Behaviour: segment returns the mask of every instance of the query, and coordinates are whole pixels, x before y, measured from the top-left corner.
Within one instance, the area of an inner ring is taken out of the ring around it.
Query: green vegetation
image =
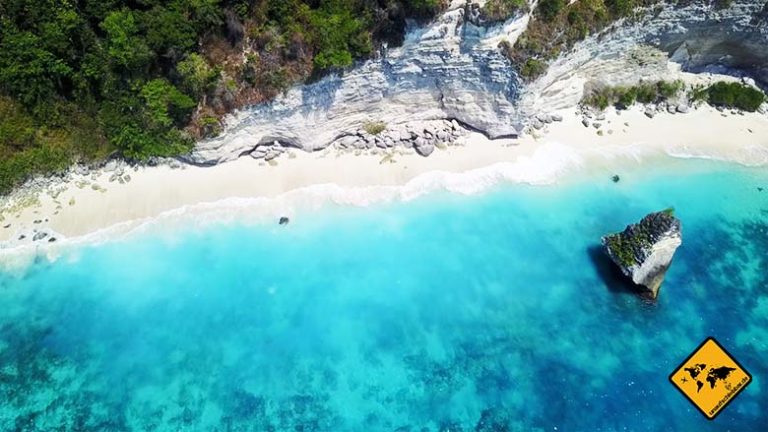
[[[371,135],[377,135],[383,132],[387,127],[384,122],[376,121],[372,121],[364,123],[363,128],[365,132]]]
[[[733,83],[718,82],[707,88],[705,92],[708,103],[712,105],[738,109],[751,112],[755,112],[765,100],[765,94],[759,90],[753,87],[739,83],[731,82]]]
[[[645,83],[630,87],[605,87],[592,91],[582,100],[582,104],[603,110],[609,106],[614,105],[618,108],[623,109],[628,108],[636,102],[645,103],[657,103],[669,100],[679,95],[685,89],[682,81],[660,81],[653,84]],[[704,101],[714,106],[720,106],[752,112],[756,111],[766,99],[765,94],[756,88],[744,84],[733,82],[718,82],[708,87],[701,86],[692,88],[688,93],[688,98],[694,102]]]
[[[660,212],[649,215],[643,218],[640,222],[629,227],[624,231],[620,233],[616,233],[605,237],[605,244],[610,251],[623,267],[630,267],[636,264],[636,255],[640,255],[643,250],[647,250],[652,247],[655,240],[653,232],[658,230],[659,223],[664,224],[671,224],[671,219],[668,218],[674,218],[675,209],[671,207]],[[659,216],[665,217],[666,221],[659,221]]]
[[[605,242],[606,246],[618,260],[623,267],[630,267],[635,264],[634,244],[629,236],[626,236],[621,233],[617,233],[606,237]]]
[[[612,105],[625,109],[631,106],[636,102],[645,103],[656,103],[668,100],[678,95],[684,89],[684,84],[680,81],[660,81],[656,83],[643,83],[630,87],[604,87],[592,92],[582,100],[583,104],[603,110]]]
[[[678,95],[685,87],[683,82],[679,80],[674,81],[661,81],[657,83],[657,90],[659,98],[668,99]]]
[[[489,22],[496,22],[505,20],[518,12],[524,11],[528,9],[528,5],[526,0],[488,0],[483,6],[481,10],[482,17]]]
[[[538,16],[545,22],[550,22],[554,21],[563,10],[566,5],[566,0],[540,0],[538,7],[536,11]]]
[[[75,161],[98,161],[114,153],[139,162],[157,156],[175,156],[190,150],[195,139],[214,135],[221,130],[219,117],[235,108],[271,99],[293,83],[347,66],[375,51],[378,43],[402,41],[407,18],[428,19],[445,6],[445,0],[103,0],[56,1],[1,0],[0,5],[0,193],[4,193],[34,174],[61,171]]]
[[[528,58],[525,62],[519,71],[522,77],[531,79],[541,75],[546,71],[547,65],[546,63],[540,60],[533,58]]]

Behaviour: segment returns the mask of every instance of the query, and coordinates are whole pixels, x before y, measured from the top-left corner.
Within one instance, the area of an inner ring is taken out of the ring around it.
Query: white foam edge
[[[406,202],[439,191],[468,195],[480,193],[502,183],[523,183],[533,185],[546,185],[554,183],[568,171],[580,168],[584,159],[572,148],[554,142],[540,146],[531,156],[521,156],[514,162],[500,162],[484,167],[456,173],[438,170],[420,174],[403,185],[387,186],[343,187],[336,184],[318,184],[291,190],[274,197],[233,197],[216,201],[185,205],[176,209],[163,212],[156,216],[123,222],[81,236],[67,237],[47,230],[59,239],[54,243],[29,243],[19,244],[13,240],[0,243],[0,270],[10,271],[22,269],[37,259],[43,258],[54,261],[71,249],[129,238],[134,235],[151,232],[168,227],[200,228],[208,224],[233,222],[256,223],[274,222],[281,216],[292,216],[317,210],[327,205],[337,205],[363,207],[394,202]]]
[[[233,197],[211,202],[191,204],[150,217],[123,222],[80,236],[68,237],[58,234],[56,243],[15,244],[11,241],[0,243],[0,270],[12,273],[22,271],[37,259],[54,261],[73,249],[126,239],[139,234],[158,232],[164,228],[202,228],[209,224],[235,222],[257,224],[274,222],[280,217],[313,212],[327,205],[337,205],[363,207],[394,202],[406,202],[439,191],[468,195],[477,194],[503,183],[537,185],[543,186],[557,183],[563,176],[584,169],[588,158],[595,156],[605,160],[628,159],[640,163],[655,153],[677,159],[700,159],[730,162],[752,167],[768,165],[768,150],[760,146],[747,146],[738,153],[720,154],[709,154],[678,146],[661,148],[638,143],[632,145],[610,146],[581,150],[555,142],[543,143],[531,156],[520,156],[515,162],[502,162],[457,173],[438,170],[420,174],[403,185],[387,186],[344,187],[336,184],[318,184],[291,190],[274,197]]]

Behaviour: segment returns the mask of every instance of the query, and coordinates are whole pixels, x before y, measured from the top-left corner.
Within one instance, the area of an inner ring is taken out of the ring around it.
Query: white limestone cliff
[[[494,42],[499,36],[499,28],[508,31],[523,30],[528,16],[513,18],[498,28],[484,28],[465,21],[465,2],[456,1],[434,23],[409,31],[403,46],[383,51],[379,57],[365,62],[343,74],[329,76],[316,83],[295,87],[272,102],[241,111],[229,117],[223,134],[217,138],[201,142],[190,159],[193,163],[208,164],[232,160],[251,151],[260,144],[270,144],[275,141],[309,151],[322,149],[341,137],[357,134],[367,122],[382,122],[391,130],[401,125],[438,120],[456,120],[468,128],[480,130],[492,138],[516,135],[519,127],[515,101],[518,97],[520,83],[512,66],[502,55]]]
[[[491,138],[518,136],[526,124],[541,122],[549,113],[576,106],[591,85],[633,84],[640,80],[668,79],[682,68],[693,71],[712,70],[745,71],[764,83],[768,83],[768,10],[762,0],[733,0],[728,8],[718,9],[709,2],[691,2],[685,6],[663,5],[633,23],[621,22],[582,42],[554,62],[544,76],[529,84],[522,84],[512,64],[501,54],[497,44],[504,40],[514,43],[532,18],[529,14],[521,14],[497,25],[486,27],[478,24],[469,5],[478,0],[453,0],[448,10],[427,26],[410,29],[403,46],[382,51],[379,56],[342,73],[328,76],[318,82],[294,87],[273,101],[236,112],[226,118],[224,130],[219,137],[200,142],[186,161],[204,165],[222,163],[249,154],[259,159],[289,146],[312,152],[334,144],[349,148],[389,147],[399,145],[428,149],[438,143],[443,135],[453,138],[468,129],[482,132]],[[386,127],[383,136],[372,136],[365,131],[365,124],[380,123]]]

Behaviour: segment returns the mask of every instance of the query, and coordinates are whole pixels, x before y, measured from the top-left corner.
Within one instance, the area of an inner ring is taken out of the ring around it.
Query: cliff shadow
[[[610,292],[615,293],[630,294],[637,295],[642,293],[641,288],[635,284],[632,280],[623,274],[619,268],[610,258],[605,252],[601,246],[594,245],[587,248],[587,253],[598,275]]]

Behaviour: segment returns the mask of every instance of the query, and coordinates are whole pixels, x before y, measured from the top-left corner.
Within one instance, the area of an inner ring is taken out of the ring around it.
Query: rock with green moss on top
[[[602,238],[602,242],[608,255],[624,274],[644,290],[646,294],[653,298],[658,297],[658,292],[677,249],[682,244],[681,221],[675,217],[673,208],[654,213],[646,216],[638,223],[627,226],[623,232],[607,235]]]

